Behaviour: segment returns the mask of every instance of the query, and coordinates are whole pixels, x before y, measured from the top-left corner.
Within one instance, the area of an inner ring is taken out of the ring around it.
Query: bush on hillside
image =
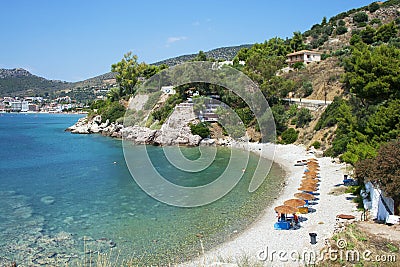
[[[283,145],[284,144],[289,144],[293,143],[297,140],[298,136],[298,131],[292,128],[289,128],[283,132],[281,136]]]
[[[353,18],[353,21],[357,23],[366,22],[368,21],[368,15],[364,12],[358,12],[360,13],[356,13]]]
[[[312,146],[316,149],[319,149],[321,147],[321,143],[319,141],[315,141],[310,145]]]
[[[194,124],[190,123],[189,126],[193,135],[198,135],[202,137],[202,138],[206,138],[209,137],[210,133],[210,131],[206,123],[202,123]]]
[[[372,13],[379,9],[380,7],[380,5],[376,2],[371,3],[368,7],[368,11]]]
[[[301,108],[297,113],[296,115],[297,119],[296,127],[303,127],[307,125],[312,119],[312,116],[310,110],[306,108]]]
[[[336,34],[339,35],[345,34],[348,30],[345,26],[338,26],[336,29]]]
[[[117,101],[113,102],[112,102],[102,110],[101,114],[102,118],[103,123],[104,122],[108,119],[110,122],[114,122],[118,119],[124,116],[126,110],[124,106]]]

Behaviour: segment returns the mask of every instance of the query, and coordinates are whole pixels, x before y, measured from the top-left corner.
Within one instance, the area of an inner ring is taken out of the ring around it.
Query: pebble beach
[[[320,168],[320,182],[316,197],[315,205],[310,205],[310,213],[300,215],[300,229],[282,230],[274,230],[274,224],[277,220],[276,214],[273,208],[280,205],[286,200],[293,198],[295,193],[300,192],[296,189],[300,186],[301,178],[305,170],[305,166],[294,166],[295,161],[315,158],[314,154],[307,151],[304,146],[294,145],[249,144],[248,149],[266,158],[273,160],[284,168],[287,174],[281,193],[275,201],[264,210],[258,220],[235,238],[222,244],[198,257],[195,261],[182,264],[181,266],[238,266],[234,263],[244,258],[253,263],[261,263],[267,266],[303,266],[304,262],[298,258],[294,260],[306,250],[318,252],[322,250],[325,244],[325,240],[333,235],[337,221],[335,217],[339,214],[355,215],[356,219],[360,217],[355,203],[351,201],[351,194],[332,194],[332,190],[341,186],[345,171],[345,164],[335,163],[332,158],[324,157],[317,158]],[[311,245],[309,233],[317,233],[317,243]],[[279,258],[276,253],[282,251],[287,252],[286,256]]]

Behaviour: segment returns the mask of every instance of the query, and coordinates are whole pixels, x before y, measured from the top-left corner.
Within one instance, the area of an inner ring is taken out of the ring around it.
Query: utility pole
[[[325,105],[326,107],[327,98],[326,83],[325,71],[323,70],[322,70],[323,85],[324,95],[324,99]]]

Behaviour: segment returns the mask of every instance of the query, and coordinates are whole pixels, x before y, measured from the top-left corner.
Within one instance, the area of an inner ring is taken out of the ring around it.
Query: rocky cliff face
[[[111,123],[108,120],[102,124],[102,117],[99,115],[90,120],[87,118],[80,118],[77,123],[65,130],[75,134],[87,134],[98,133],[103,135],[131,141],[136,144],[150,144],[166,146],[173,145],[180,145],[195,146],[199,145],[201,138],[200,136],[192,134],[189,125],[190,122],[195,122],[196,118],[194,114],[192,106],[177,106],[166,122],[162,126],[160,130],[153,130],[146,127],[138,126],[131,126],[125,127],[121,124]]]

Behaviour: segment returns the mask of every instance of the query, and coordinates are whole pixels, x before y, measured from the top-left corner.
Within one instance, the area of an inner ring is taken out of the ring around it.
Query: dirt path
[[[369,222],[359,222],[358,225],[362,230],[372,235],[387,239],[391,241],[398,242],[400,243],[400,225],[394,225],[390,226],[383,224],[376,223],[371,221],[367,221]]]

